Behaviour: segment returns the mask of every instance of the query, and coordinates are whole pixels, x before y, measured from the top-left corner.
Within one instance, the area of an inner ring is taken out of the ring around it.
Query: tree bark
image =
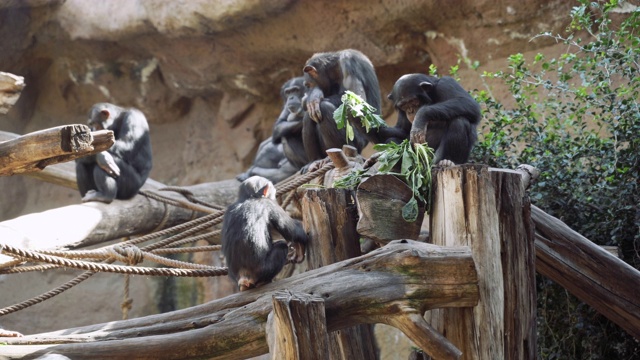
[[[640,272],[629,265],[571,229],[558,219],[533,206],[532,215],[536,231],[535,249],[537,262],[536,267],[538,272],[556,282],[583,301],[591,306],[610,320],[617,324],[634,337],[640,339]]]
[[[21,338],[2,338],[5,345],[0,347],[0,355],[10,359],[25,357],[35,358],[46,353],[61,354],[73,359],[194,359],[199,358],[222,359],[243,359],[267,353],[268,349],[265,333],[267,317],[272,310],[272,297],[278,290],[287,289],[293,293],[303,293],[323,297],[328,331],[335,331],[357,324],[381,322],[392,325],[430,309],[445,307],[474,307],[478,300],[478,280],[471,252],[467,247],[448,248],[407,240],[398,240],[365,255],[313,270],[248,291],[236,294],[198,306],[163,314],[26,336]],[[423,344],[426,334],[414,325],[415,331],[405,334],[417,344]]]

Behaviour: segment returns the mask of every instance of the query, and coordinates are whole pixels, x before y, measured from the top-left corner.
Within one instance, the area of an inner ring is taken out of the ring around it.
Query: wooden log
[[[535,225],[536,235],[535,247],[536,259],[536,268],[539,273],[558,283],[581,300],[588,304],[636,338],[640,339],[640,272],[568,227],[565,223],[532,205],[532,218]]]
[[[495,192],[487,166],[466,165],[438,169],[434,173],[432,208],[430,215],[430,239],[434,244],[442,246],[469,246],[477,263],[479,284],[480,300],[476,307],[463,309],[442,309],[431,312],[425,316],[435,329],[446,336],[463,354],[463,359],[504,359],[504,294],[503,271],[500,259],[500,243],[499,222],[496,204]]]
[[[24,81],[24,77],[4,72],[0,72],[0,114],[4,114],[8,113],[9,109],[16,103],[19,98],[22,91],[26,85]]]
[[[357,212],[351,190],[331,189],[305,189],[302,198],[302,216],[305,229],[311,238],[307,248],[307,268],[316,269],[336,262],[355,257],[360,255],[359,237],[356,230],[356,218]],[[331,359],[376,359],[375,340],[371,325],[361,325],[356,327],[341,330],[337,333],[329,333],[329,353]]]
[[[533,225],[531,218],[531,205],[525,190],[530,181],[533,170],[523,171],[515,171],[496,169],[491,169],[490,174],[494,185],[499,222],[500,251],[504,283],[504,355],[506,359],[519,360],[534,360],[537,356],[536,345],[537,341],[536,310],[535,253]]]
[[[26,172],[38,171],[52,164],[68,161],[103,151],[111,147],[115,141],[113,132],[109,130],[104,130],[93,132],[85,125],[64,125],[27,134],[12,140],[8,140],[0,143],[0,175],[5,176]]]
[[[46,353],[61,354],[73,359],[194,359],[198,358],[219,359],[244,359],[266,353],[268,349],[265,333],[267,317],[272,310],[272,297],[278,290],[287,289],[293,293],[303,293],[323,297],[328,331],[335,331],[357,324],[381,322],[389,323],[393,317],[420,314],[426,310],[442,307],[473,307],[478,301],[477,275],[469,247],[448,248],[407,240],[399,240],[359,257],[343,261],[310,271],[254,289],[178,311],[132,319],[26,336],[19,338],[1,338],[6,345],[0,346],[0,355],[8,359],[35,358]],[[416,343],[422,343],[413,333],[405,334]]]
[[[183,223],[203,214],[195,211],[166,204],[139,194],[128,200],[115,200],[110,204],[92,202],[66,206],[37,213],[24,215],[13,219],[0,222],[0,238],[2,242],[16,247],[28,249],[50,249],[55,248],[74,249],[99,244],[127,236],[141,235]],[[184,187],[194,194],[195,198],[210,203],[226,206],[236,200],[239,183],[236,179]],[[173,192],[161,192],[167,196],[183,201],[187,200],[183,195]],[[0,254],[0,265],[7,263],[11,258]],[[34,224],[47,224],[47,226],[34,226]]]
[[[278,291],[273,296],[273,312],[269,314],[267,325],[267,337],[272,360],[284,360],[330,359],[327,351],[328,341],[324,303],[322,297],[298,293],[293,294],[288,291]]]
[[[356,199],[359,216],[357,227],[357,232],[363,236],[380,243],[385,243],[400,238],[418,240],[425,212],[424,206],[420,208],[416,221],[408,222],[402,218],[402,209],[413,196],[413,192],[407,184],[393,175],[374,175],[361,182],[356,191]]]

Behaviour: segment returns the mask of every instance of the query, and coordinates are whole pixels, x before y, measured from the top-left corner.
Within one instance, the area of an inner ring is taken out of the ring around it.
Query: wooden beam
[[[266,333],[272,360],[304,360],[308,359],[329,360],[328,343],[324,300],[321,296],[280,291],[273,294],[273,312],[269,314]]]
[[[381,322],[389,322],[392,317],[405,314],[419,314],[423,311],[440,307],[474,307],[478,300],[477,274],[470,250],[466,247],[443,247],[407,240],[398,240],[362,256],[332,264],[257,288],[182,310],[138,318],[26,336],[19,338],[2,338],[1,354],[7,359],[36,358],[47,353],[64,355],[73,359],[198,359],[245,359],[269,352],[265,332],[268,313],[272,311],[273,296],[278,290],[287,289],[293,293],[314,294],[324,299],[328,331],[335,331],[359,324]],[[406,333],[416,343],[422,342],[412,333]]]
[[[588,304],[636,338],[640,339],[640,272],[618,258],[571,229],[559,219],[547,214],[537,207],[532,206],[532,218],[535,224],[536,236],[535,246],[536,256],[536,268],[538,272],[558,283],[581,300]]]
[[[112,146],[115,141],[113,132],[109,130],[104,130],[93,132],[85,125],[64,125],[27,134],[11,140],[0,142],[0,176],[5,176],[27,172],[39,171],[52,164],[70,161],[82,157],[90,155],[106,150]]]

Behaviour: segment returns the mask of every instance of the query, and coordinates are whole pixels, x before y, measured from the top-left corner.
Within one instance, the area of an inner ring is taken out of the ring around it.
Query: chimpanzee
[[[273,127],[272,136],[261,143],[252,166],[245,172],[236,176],[236,180],[243,181],[253,175],[262,176],[276,183],[292,175],[309,162],[306,156],[302,140],[302,122],[304,111],[302,104],[302,98],[304,94],[304,77],[297,77],[289,80],[283,84],[280,94],[284,104],[281,113]]]
[[[275,202],[276,191],[274,186],[268,179],[257,176],[253,176],[242,182],[239,189],[238,200],[227,208],[224,217],[222,229],[222,249],[228,268],[229,277],[238,284],[239,290],[242,291],[267,284],[280,272],[289,259],[298,263],[303,260],[308,237],[299,221],[292,218]],[[284,241],[273,241],[271,233],[275,228],[294,249],[294,254],[288,259],[288,244]]]
[[[377,109],[379,115],[381,99],[378,80],[372,62],[361,52],[352,49],[348,49],[335,52],[315,53],[307,62],[303,69],[306,89],[306,99],[307,116],[303,122],[303,140],[306,153],[310,160],[316,160],[326,157],[325,151],[330,148],[341,148],[345,143],[355,146],[359,153],[368,142],[366,135],[357,126],[353,143],[346,141],[346,129],[338,130],[333,117],[334,110],[341,104],[341,97],[346,90],[350,90]]]
[[[422,74],[407,74],[398,79],[388,97],[393,103],[398,113],[398,119],[395,127],[380,128],[377,134],[379,142],[400,142],[405,139],[410,139],[412,143],[426,143],[435,150],[434,165],[443,160],[448,160],[456,164],[466,163],[471,151],[477,140],[477,132],[476,128],[481,119],[481,112],[479,104],[452,77],[443,77],[439,78]]]
[[[299,169],[308,163],[309,159],[305,152],[302,135],[303,125],[303,119],[305,112],[302,103],[302,99],[304,95],[304,77],[296,77],[287,81],[283,86],[281,90],[281,95],[284,102],[282,113],[274,125],[272,136],[272,143],[277,144],[282,143],[285,156],[293,166]]]
[[[107,129],[114,131],[115,141],[111,148],[98,154],[85,157],[76,160],[76,170],[77,182],[83,202],[96,201],[110,203],[114,198],[121,199],[128,199],[134,196],[146,181],[152,167],[152,154],[148,123],[143,113],[135,108],[125,109],[109,103],[97,103],[90,109],[88,124],[94,131]]]

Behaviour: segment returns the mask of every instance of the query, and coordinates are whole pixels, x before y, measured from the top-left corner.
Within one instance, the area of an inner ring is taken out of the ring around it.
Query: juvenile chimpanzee
[[[83,202],[94,201],[109,203],[115,198],[120,199],[128,199],[134,196],[146,181],[152,166],[152,154],[148,123],[143,113],[133,108],[127,109],[108,103],[97,103],[90,109],[88,124],[94,130],[108,129],[114,131],[115,141],[111,148],[98,154],[81,158],[76,160],[76,170],[77,182]]]
[[[306,153],[310,161],[326,157],[325,151],[330,148],[340,148],[347,143],[345,129],[338,130],[333,117],[334,110],[341,104],[341,97],[347,89],[354,92],[380,112],[381,99],[378,80],[372,63],[364,54],[356,50],[348,49],[335,52],[315,53],[307,62],[303,69],[306,89],[306,106],[308,115],[303,122],[303,139]],[[366,135],[361,132],[359,127],[356,127],[355,136],[352,144],[360,152],[368,142]]]
[[[380,128],[378,134],[379,142],[398,142],[410,138],[412,143],[426,143],[435,150],[434,164],[438,164],[442,160],[448,160],[456,164],[466,163],[471,151],[477,140],[477,132],[476,128],[481,119],[481,112],[479,104],[451,77],[445,77],[439,78],[422,74],[407,74],[398,79],[388,97],[393,102],[398,114],[398,119],[395,127]]]
[[[299,263],[303,260],[308,237],[299,221],[292,218],[276,203],[275,198],[276,193],[274,185],[264,177],[252,176],[240,184],[238,200],[227,208],[224,217],[222,229],[222,251],[225,257],[228,268],[229,277],[238,284],[240,291],[249,289],[269,283],[281,270],[287,262],[288,246],[284,241],[273,241],[271,231],[275,228],[294,248],[296,253],[289,259]]]

